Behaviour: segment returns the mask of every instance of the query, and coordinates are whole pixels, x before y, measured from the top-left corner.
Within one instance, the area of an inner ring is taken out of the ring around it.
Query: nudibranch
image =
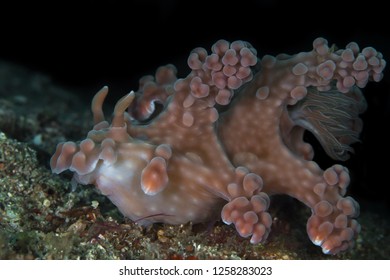
[[[56,174],[68,170],[74,172],[74,179],[81,184],[93,184],[116,205],[125,216],[142,225],[159,222],[173,224],[206,222],[221,218],[227,224],[233,224],[241,237],[249,237],[252,244],[265,241],[271,230],[272,219],[269,213],[270,195],[285,194],[295,198],[311,208],[312,214],[307,223],[308,236],[315,245],[321,246],[324,253],[334,254],[352,247],[361,228],[356,219],[359,214],[359,205],[352,197],[346,196],[350,178],[347,168],[337,163],[323,171],[315,161],[313,147],[303,140],[304,131],[309,131],[316,137],[328,155],[337,160],[346,160],[352,149],[350,145],[358,140],[363,125],[358,115],[365,111],[366,103],[361,90],[369,80],[380,81],[385,64],[382,54],[370,46],[361,50],[355,42],[350,43],[343,49],[331,48],[323,37],[313,41],[313,50],[292,55],[281,54],[275,57],[267,54],[258,59],[256,49],[248,42],[219,40],[212,46],[210,55],[204,48],[195,48],[187,58],[191,72],[186,78],[178,79],[174,65],[161,66],[154,75],[141,78],[138,91],[132,91],[117,102],[111,122],[107,122],[101,108],[109,90],[105,86],[93,97],[92,106],[94,126],[82,142],[59,143],[50,163],[52,170]]]

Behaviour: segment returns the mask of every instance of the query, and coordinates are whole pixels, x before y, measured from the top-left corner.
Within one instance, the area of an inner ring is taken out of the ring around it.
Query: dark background
[[[67,88],[83,89],[83,99],[87,102],[102,85],[109,85],[112,90],[107,102],[114,102],[116,98],[138,87],[138,79],[143,75],[153,73],[158,66],[170,63],[175,64],[179,70],[178,76],[184,76],[189,72],[185,62],[190,51],[199,46],[209,49],[213,43],[219,39],[249,41],[258,51],[259,56],[284,52],[291,54],[312,49],[312,41],[320,36],[342,48],[351,41],[356,41],[361,47],[372,46],[383,53],[385,58],[390,59],[390,31],[385,29],[390,15],[380,1],[367,1],[360,4],[356,1],[313,1],[309,2],[289,1],[233,1],[192,1],[176,0],[154,1],[149,0],[127,1],[87,1],[14,1],[10,4],[0,4],[0,59],[20,64],[38,72],[46,73],[57,83]],[[350,194],[374,208],[389,204],[390,174],[389,140],[386,135],[390,127],[390,73],[386,68],[384,80],[379,83],[370,83],[364,90],[368,103],[368,109],[362,117],[365,123],[361,138],[363,143],[354,145],[356,152],[345,164],[350,168],[353,179]],[[335,163],[324,158],[319,150],[317,158],[325,167]]]

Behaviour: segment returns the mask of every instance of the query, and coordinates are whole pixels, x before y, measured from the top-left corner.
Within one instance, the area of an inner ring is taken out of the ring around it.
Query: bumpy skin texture
[[[110,125],[105,119],[101,108],[109,89],[105,86],[95,96],[92,102],[95,126],[81,143],[68,142],[59,144],[50,162],[53,172],[72,171],[77,182],[84,184],[93,184],[116,205],[124,215],[143,225],[158,222],[174,224],[215,220],[221,217],[226,224],[234,224],[239,234],[255,244],[267,240],[273,220],[268,212],[271,194],[286,194],[298,199],[312,209],[312,214],[307,223],[307,231],[310,239],[326,253],[334,254],[352,247],[361,227],[355,219],[359,214],[359,205],[353,198],[345,196],[350,179],[347,168],[337,164],[323,171],[313,160],[314,153],[310,144],[303,141],[304,130],[309,130],[316,136],[330,157],[339,160],[347,160],[351,144],[357,141],[362,125],[358,115],[366,109],[365,100],[360,90],[369,80],[380,81],[385,64],[381,53],[370,47],[360,50],[356,43],[351,43],[344,49],[329,48],[326,39],[320,38],[313,41],[313,50],[294,55],[264,56],[259,60],[255,49],[248,43],[242,41],[228,42],[222,39],[213,45],[211,55],[203,48],[194,49],[187,61],[192,71],[185,79],[177,79],[175,66],[169,65],[160,67],[154,76],[142,77],[138,91],[130,93],[117,102]]]

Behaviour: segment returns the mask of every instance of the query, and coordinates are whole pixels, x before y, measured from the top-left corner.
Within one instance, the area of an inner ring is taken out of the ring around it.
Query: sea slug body
[[[313,160],[314,154],[313,147],[302,139],[306,130],[312,132],[329,156],[336,160],[346,160],[353,149],[349,146],[358,140],[362,125],[359,115],[367,108],[361,89],[370,81],[380,82],[385,63],[381,53],[370,47],[360,50],[356,43],[350,43],[343,49],[330,48],[323,37],[313,41],[313,50],[293,55],[264,56],[259,58],[253,46],[249,42],[219,40],[211,47],[211,54],[202,48],[195,48],[187,58],[191,72],[186,78],[177,79],[174,65],[161,66],[154,76],[141,77],[139,89],[126,95],[117,102],[111,122],[107,122],[101,109],[109,88],[103,87],[91,101],[95,125],[82,142],[59,143],[50,163],[53,173],[71,170],[76,181],[82,184],[93,184],[116,205],[124,215],[143,225],[159,222],[177,224],[189,222],[198,223],[221,218],[227,224],[233,224],[239,234],[255,244],[267,240],[273,220],[268,212],[271,194],[285,194],[295,198],[311,208],[312,214],[307,223],[307,232],[313,243],[321,247],[324,253],[334,254],[352,247],[361,228],[356,219],[359,214],[359,205],[353,198],[346,195],[350,179],[348,170],[338,163],[323,171]],[[156,104],[160,104],[161,110],[157,110]]]

